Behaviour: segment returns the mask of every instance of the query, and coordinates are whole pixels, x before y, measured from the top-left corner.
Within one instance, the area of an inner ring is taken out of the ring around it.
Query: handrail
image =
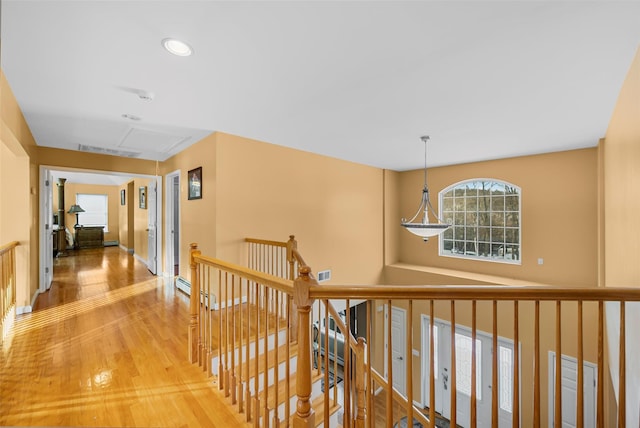
[[[262,284],[286,293],[292,295],[294,290],[293,281],[283,279],[279,277],[254,270],[214,258],[197,254],[199,255],[194,255],[194,261],[232,273]]]
[[[397,286],[383,285],[362,285],[358,286],[330,285],[325,285],[310,289],[310,299],[408,299],[427,300],[431,299],[442,300],[488,301],[496,300],[543,301],[570,300],[599,301],[623,300],[632,301],[640,301],[640,289],[620,287],[591,288],[583,289],[563,287],[554,287],[538,286],[534,287],[518,286],[456,286],[444,285],[440,286],[408,285]]]
[[[0,255],[4,254],[6,252],[19,246],[19,241],[13,241],[1,246],[0,247]]]

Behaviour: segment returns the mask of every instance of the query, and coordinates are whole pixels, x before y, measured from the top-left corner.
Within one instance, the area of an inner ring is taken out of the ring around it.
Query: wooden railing
[[[215,376],[219,387],[254,426],[332,427],[338,423],[329,416],[339,408],[340,424],[346,427],[393,427],[401,418],[434,428],[440,415],[436,414],[436,319],[450,324],[447,396],[450,404],[450,424],[475,427],[480,420],[484,425],[501,426],[546,426],[551,414],[554,426],[562,426],[562,393],[547,401],[547,391],[562,391],[562,376],[554,376],[551,388],[545,388],[547,372],[562,373],[562,355],[569,354],[576,359],[576,391],[585,390],[584,363],[589,359],[597,362],[595,426],[605,427],[604,303],[620,302],[620,337],[617,421],[620,428],[625,426],[626,367],[625,302],[640,301],[639,289],[496,286],[454,286],[318,285],[291,236],[288,243],[248,240],[250,269],[200,255],[194,243],[191,256],[192,278],[190,339],[190,360],[199,363],[208,374]],[[456,377],[465,370],[456,366],[456,335],[459,328],[470,329],[470,383],[468,399],[463,409],[458,404],[461,394]],[[479,364],[475,348],[481,328],[491,336],[490,377],[490,392],[480,399],[477,383]],[[503,385],[499,363],[499,335],[513,342],[508,385]],[[395,349],[393,333],[402,333],[392,323],[392,313],[400,307],[407,316],[402,328],[406,341],[402,349]],[[363,301],[358,307],[366,309],[364,325],[357,325],[358,338],[350,314],[354,301]],[[586,426],[583,394],[577,393],[575,410],[576,426]],[[406,361],[404,374],[393,373],[395,352],[403,351]],[[501,400],[507,395],[509,420],[502,420]],[[478,414],[478,404],[481,399],[491,407],[487,414]],[[550,351],[556,355],[554,366],[546,368],[546,353]],[[414,338],[421,327],[421,337],[428,337],[424,346]],[[291,325],[294,318],[298,324],[294,340]],[[326,386],[321,394],[316,391],[318,382]],[[416,377],[419,367],[429,375]],[[460,411],[469,419],[458,420]],[[425,321],[416,328],[417,320]]]
[[[15,318],[16,302],[16,269],[15,248],[20,244],[16,241],[0,246],[0,344],[2,344],[5,337]]]

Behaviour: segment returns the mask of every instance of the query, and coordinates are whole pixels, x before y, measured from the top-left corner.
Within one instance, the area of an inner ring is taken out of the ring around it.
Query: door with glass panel
[[[434,324],[434,352],[435,410],[447,419],[451,420],[451,374],[452,370],[451,355],[451,327],[449,323],[437,319]],[[472,345],[471,330],[458,326],[455,333],[456,387],[456,417],[458,425],[465,427],[470,426],[471,394],[471,365]],[[483,332],[476,331],[476,399],[477,427],[491,427],[491,409],[492,387],[491,383],[492,349],[491,336]],[[511,427],[513,363],[513,343],[499,337],[498,344],[499,427]],[[423,402],[426,408],[430,404],[429,390],[429,344],[430,326],[428,317],[424,316],[422,332],[423,348]]]

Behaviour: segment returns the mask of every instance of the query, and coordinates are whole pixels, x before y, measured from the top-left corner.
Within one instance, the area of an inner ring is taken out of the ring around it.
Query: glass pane
[[[464,211],[465,199],[461,197],[459,198],[455,198],[454,203],[454,207],[455,211]]]
[[[508,211],[519,211],[519,197],[517,196],[506,196],[505,201],[505,210]]]
[[[478,199],[478,211],[490,211],[490,204],[491,198],[488,196],[480,196]]]
[[[453,246],[453,242],[454,241],[445,239],[443,242],[443,247],[444,251],[450,252],[452,250]]]
[[[492,193],[494,195],[504,194],[505,192],[505,187],[504,183],[494,182],[491,187]]]
[[[467,186],[465,194],[467,195],[465,196],[473,196],[473,197],[477,196],[478,192],[478,191],[474,183],[469,183]]]
[[[505,213],[505,218],[506,226],[511,227],[519,227],[519,214],[515,212],[508,212],[510,213]]]
[[[461,212],[456,212],[454,218],[454,224],[457,225],[464,225],[465,223],[465,214],[462,210]]]
[[[443,197],[453,197],[454,195],[454,190],[452,189],[450,190],[449,190],[443,194]]]
[[[455,241],[454,244],[454,251],[455,253],[464,254],[464,242],[462,241]]]
[[[490,228],[478,228],[478,240],[480,241],[489,242],[490,240]]]
[[[475,212],[467,212],[466,215],[466,226],[473,225],[475,226],[477,224],[478,214]]]
[[[464,196],[465,192],[465,188],[463,187],[456,187],[454,192],[455,196]]]
[[[454,227],[454,235],[456,240],[463,240],[464,238],[464,227]]]
[[[504,198],[501,196],[493,196],[491,199],[491,210],[494,211],[504,211]]]
[[[466,242],[466,249],[465,254],[468,255],[474,256],[477,255],[477,248],[475,243],[473,242]]]
[[[500,226],[500,227],[504,226],[504,219],[505,215],[504,212],[495,212],[491,213],[491,225],[494,226]]]
[[[477,198],[475,197],[467,197],[466,200],[466,210],[469,211],[476,211],[477,209]]]
[[[491,254],[493,258],[502,259],[504,258],[504,248],[503,244],[492,244],[491,249]]]
[[[447,224],[453,224],[454,217],[452,212],[446,212],[443,217],[443,221]]]
[[[513,374],[512,352],[510,348],[499,346],[499,404],[501,409],[507,412],[512,412],[512,400]]]
[[[476,239],[476,235],[477,231],[476,227],[466,227],[466,239],[475,241]]]
[[[443,199],[442,206],[442,210],[445,211],[452,211],[453,209],[453,198],[450,198],[446,197],[444,198]]]
[[[508,245],[506,246],[505,255],[505,259],[509,260],[513,260],[515,261],[520,260],[519,248],[521,248],[517,245]]]
[[[500,228],[491,228],[491,241],[495,243],[502,242],[504,242],[504,229]]]
[[[519,243],[519,236],[518,229],[506,229],[505,234],[505,242],[507,243],[511,243],[515,244]]]
[[[488,257],[490,254],[490,244],[486,243],[479,243],[478,246],[479,255],[484,257]]]
[[[490,226],[490,213],[486,212],[479,212],[478,215],[478,225],[481,226]]]
[[[455,335],[456,359],[456,385],[458,392],[471,396],[471,371],[472,361],[471,357],[472,353],[472,340],[468,336],[457,333]],[[476,338],[476,395],[478,400],[482,400],[481,393],[482,389],[481,380],[481,369],[482,365],[481,354],[482,342]]]
[[[448,228],[443,234],[443,239],[453,239],[453,232],[452,228]]]

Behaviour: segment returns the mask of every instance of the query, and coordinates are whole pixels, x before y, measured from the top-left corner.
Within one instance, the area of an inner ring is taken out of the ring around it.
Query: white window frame
[[[100,226],[104,227],[104,233],[109,232],[108,227],[109,212],[108,211],[108,204],[109,202],[107,194],[100,194],[80,193],[76,193],[76,204],[80,205],[81,208],[85,209],[85,212],[79,213],[78,222],[79,225],[90,227],[93,226]],[[99,196],[104,202],[104,214],[100,211],[90,211],[88,208],[91,206],[86,203],[83,204],[83,200],[82,199],[87,197],[92,197],[97,199]],[[83,216],[85,216],[92,213],[95,215],[104,215],[104,223],[98,222],[94,222],[90,223],[83,220]]]
[[[520,187],[506,181],[493,178],[474,178],[455,183],[439,192],[439,216],[445,222],[454,225],[450,229],[444,232],[439,239],[439,256],[512,264],[522,265],[522,191]],[[492,202],[486,210],[480,210],[480,196],[475,196],[475,210],[467,211],[467,199],[473,200],[474,196],[462,195],[456,195],[456,190],[460,190],[474,183],[486,183],[515,189],[517,193],[510,195],[504,194],[489,197],[492,199],[497,196],[504,198],[502,210],[494,210]],[[506,197],[518,196],[518,211],[506,210]],[[469,246],[484,246],[489,248],[488,254],[479,256],[478,251],[469,250]],[[503,224],[499,226],[491,225],[493,214],[503,214]],[[517,226],[507,226],[506,217],[510,214],[517,214]],[[478,241],[480,228],[488,230],[489,236],[488,240]],[[481,225],[478,224],[481,213],[488,214],[490,224]],[[502,240],[494,240],[493,235],[494,231],[502,233]],[[515,233],[517,242],[508,242],[507,235],[509,231],[512,237]],[[476,223],[467,223],[475,213]],[[466,237],[470,230],[476,236]],[[458,200],[462,200],[463,210],[459,210],[460,204]],[[448,196],[453,191],[454,197]]]

